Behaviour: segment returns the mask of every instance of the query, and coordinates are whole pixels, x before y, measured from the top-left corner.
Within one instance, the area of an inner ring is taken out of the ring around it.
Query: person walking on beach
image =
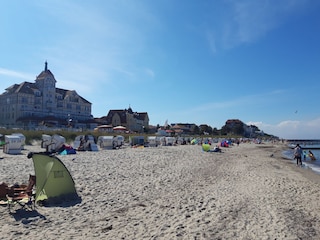
[[[294,158],[296,159],[297,163],[297,165],[302,165],[302,161],[301,157],[302,153],[302,150],[299,144],[298,143],[294,149]]]

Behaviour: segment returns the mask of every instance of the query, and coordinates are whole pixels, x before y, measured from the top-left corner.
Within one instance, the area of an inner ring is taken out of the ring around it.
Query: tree
[[[193,132],[195,133],[193,134],[199,134],[200,132],[200,130],[198,126],[196,125],[194,128]]]
[[[222,125],[221,131],[221,135],[227,135],[230,131],[230,127],[226,125],[224,125],[223,127]]]
[[[243,125],[236,125],[233,130],[234,134],[239,135],[243,136],[242,135],[244,134],[244,130]]]
[[[212,135],[219,135],[219,130],[217,128],[213,128],[212,131]]]
[[[212,128],[209,126],[205,124],[201,124],[203,125],[200,125],[200,134],[202,135],[206,133],[207,134],[211,134],[212,132]]]

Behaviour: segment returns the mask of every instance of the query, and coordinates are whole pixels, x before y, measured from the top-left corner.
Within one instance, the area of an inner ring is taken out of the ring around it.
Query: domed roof
[[[132,108],[129,106],[128,111],[128,113],[133,114]]]
[[[53,77],[54,79],[54,76],[50,70],[49,70],[47,66],[48,64],[46,60],[45,64],[45,68],[44,71],[41,72],[37,77],[37,79],[40,79],[45,78],[49,76]]]

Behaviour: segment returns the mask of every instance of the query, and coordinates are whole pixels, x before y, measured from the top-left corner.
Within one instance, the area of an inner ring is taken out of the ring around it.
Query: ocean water
[[[302,158],[302,162],[305,167],[307,167],[320,174],[320,149],[303,149],[303,151],[305,151],[308,155],[308,151],[310,150],[314,155],[316,159],[315,161],[312,161],[307,154],[305,161],[303,157]],[[283,152],[284,157],[285,157],[292,160],[295,164],[297,162],[295,161],[297,160],[293,159],[293,149],[291,149],[287,148],[289,149]]]

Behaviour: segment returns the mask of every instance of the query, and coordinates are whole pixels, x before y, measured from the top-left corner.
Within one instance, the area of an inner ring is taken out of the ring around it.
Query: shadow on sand
[[[49,207],[61,207],[65,208],[74,206],[81,203],[82,202],[82,198],[76,194],[74,195],[68,195],[60,197],[54,198],[50,198],[50,200],[46,200],[44,201],[38,202],[40,206]]]
[[[37,221],[40,219],[42,220],[46,220],[46,217],[41,214],[36,210],[35,210],[17,209],[16,211],[11,213],[11,214],[14,218],[16,221],[20,221],[24,224],[28,224],[32,222]]]
[[[20,221],[24,224],[28,224],[35,221],[42,220],[46,220],[47,218],[43,215],[39,213],[36,209],[31,210],[27,208],[21,208],[11,212],[10,213],[14,218],[16,221]],[[62,197],[64,198],[58,197],[60,198],[53,198],[49,200],[51,201],[43,201],[36,203],[40,206],[45,207],[61,207],[65,208],[74,206],[82,202],[82,198],[77,195],[78,196],[73,196],[73,198],[66,198]]]

